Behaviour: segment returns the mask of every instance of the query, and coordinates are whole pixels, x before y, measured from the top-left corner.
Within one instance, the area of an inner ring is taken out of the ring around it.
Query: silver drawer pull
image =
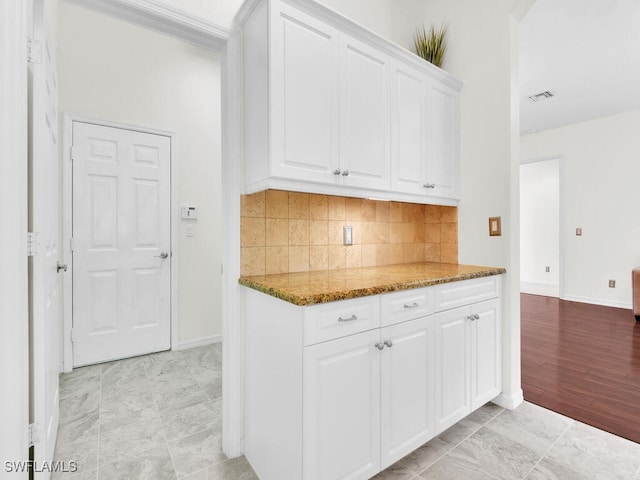
[[[378,342],[374,345],[377,349],[382,350],[383,350],[385,346],[383,343],[379,342]]]
[[[357,320],[358,318],[354,313],[352,316],[348,318],[344,318],[340,317],[338,319],[339,322],[347,322]]]
[[[390,348],[393,346],[393,342],[390,340],[385,340],[384,342],[384,346],[385,345]]]
[[[479,314],[474,314],[473,316],[475,320],[479,320],[480,318]]]
[[[419,307],[419,304],[415,302],[412,303],[414,304],[408,305],[409,304],[404,304],[404,308],[407,309],[409,309]]]

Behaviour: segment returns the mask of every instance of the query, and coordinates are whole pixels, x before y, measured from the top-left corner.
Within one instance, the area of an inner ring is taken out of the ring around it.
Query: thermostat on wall
[[[195,206],[183,206],[181,209],[181,215],[182,219],[196,219],[198,214],[197,213],[197,207]]]

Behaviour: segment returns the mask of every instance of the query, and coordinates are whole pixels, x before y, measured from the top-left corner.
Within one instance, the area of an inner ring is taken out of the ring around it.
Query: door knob
[[[168,258],[169,254],[167,252],[163,252],[159,255],[154,256],[154,258],[159,258],[164,259]]]
[[[65,272],[67,271],[67,264],[62,264],[59,262],[57,262],[57,272],[59,273],[61,270]]]
[[[384,346],[385,345],[390,348],[393,346],[393,342],[390,340],[385,340],[384,342]]]
[[[379,342],[378,342],[374,345],[377,349],[382,350],[383,350],[385,346],[383,343]]]
[[[339,175],[341,174],[341,170],[339,169],[335,169],[333,172],[334,175]]]

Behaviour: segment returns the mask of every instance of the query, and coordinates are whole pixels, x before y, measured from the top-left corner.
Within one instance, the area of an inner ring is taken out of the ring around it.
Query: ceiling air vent
[[[550,98],[554,96],[554,93],[550,91],[546,91],[532,95],[528,97],[532,102],[536,102],[544,100]]]

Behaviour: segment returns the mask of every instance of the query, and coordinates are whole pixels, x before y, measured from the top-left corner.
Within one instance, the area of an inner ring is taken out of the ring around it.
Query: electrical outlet
[[[609,288],[615,288],[616,282],[615,280],[609,280]]]
[[[582,228],[580,227],[576,227],[576,236],[582,236]]]
[[[550,267],[548,266],[545,267],[545,272],[549,273],[550,271]]]

